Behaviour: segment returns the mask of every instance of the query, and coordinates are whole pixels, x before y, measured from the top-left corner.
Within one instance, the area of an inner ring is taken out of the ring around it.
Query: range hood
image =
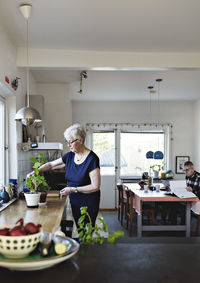
[[[46,142],[44,143],[38,143],[38,147],[35,149],[39,150],[37,149],[44,150],[63,150],[63,145],[62,143],[54,142]]]
[[[21,143],[20,146],[21,147],[23,151],[34,150],[63,150],[63,144],[58,142],[44,142],[42,143]]]

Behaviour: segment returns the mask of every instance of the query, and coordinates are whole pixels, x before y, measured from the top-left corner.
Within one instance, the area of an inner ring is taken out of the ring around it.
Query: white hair
[[[78,124],[74,124],[67,128],[64,133],[64,136],[66,140],[70,137],[73,137],[75,139],[82,139],[84,144],[84,142],[86,137],[86,133],[84,127],[77,123]]]

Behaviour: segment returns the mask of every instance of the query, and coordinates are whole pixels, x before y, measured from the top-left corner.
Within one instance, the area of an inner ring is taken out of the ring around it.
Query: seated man
[[[184,171],[186,175],[186,182],[187,186],[186,188],[187,190],[193,192],[200,200],[200,173],[199,173],[196,171],[195,171],[193,163],[190,161],[188,161],[184,163]],[[200,214],[200,201],[196,201],[198,202],[193,202],[191,208],[192,211],[197,214]]]

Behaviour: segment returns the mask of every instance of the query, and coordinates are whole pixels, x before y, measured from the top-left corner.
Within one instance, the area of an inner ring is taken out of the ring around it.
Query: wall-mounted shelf
[[[23,151],[36,150],[63,150],[63,145],[62,143],[54,142],[48,142],[44,143],[38,143],[38,147],[31,148],[29,144],[30,143],[21,143],[20,146],[21,144],[21,148]]]

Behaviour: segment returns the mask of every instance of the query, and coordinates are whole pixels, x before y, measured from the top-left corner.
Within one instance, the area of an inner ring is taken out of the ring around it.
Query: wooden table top
[[[54,229],[59,227],[62,217],[65,206],[66,200],[66,196],[61,199],[57,196],[52,196],[47,198],[47,204],[36,208],[27,208],[25,200],[17,200],[9,206],[4,210],[0,212],[0,227],[4,227],[9,225],[13,226],[20,218],[24,218],[24,223],[33,222],[37,224],[41,223],[43,231],[50,232]]]

